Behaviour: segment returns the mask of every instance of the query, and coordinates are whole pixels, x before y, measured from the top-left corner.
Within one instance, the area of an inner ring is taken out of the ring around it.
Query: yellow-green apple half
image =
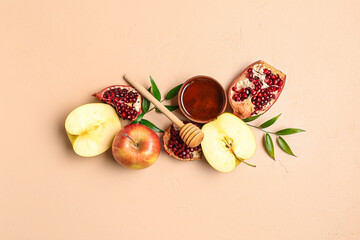
[[[160,153],[161,147],[160,140],[156,133],[148,127],[141,124],[130,124],[125,127],[119,132],[114,139],[112,147],[112,152],[115,159],[119,164],[127,168],[132,169],[141,169],[146,168],[152,165],[157,159]]]
[[[114,109],[109,105],[102,103],[91,103],[80,106],[71,112],[67,117],[65,123],[65,128],[74,150],[79,156],[90,157],[98,155],[109,149],[115,136],[121,130],[121,124],[118,116]]]
[[[223,172],[230,172],[238,165],[243,162],[251,166],[255,166],[245,162],[245,160],[251,158],[254,154],[256,150],[256,141],[253,133],[249,127],[240,119],[236,116],[230,113],[224,113],[215,120],[206,124],[201,128],[204,133],[204,138],[201,144],[202,150],[205,157],[210,165],[217,170]]]

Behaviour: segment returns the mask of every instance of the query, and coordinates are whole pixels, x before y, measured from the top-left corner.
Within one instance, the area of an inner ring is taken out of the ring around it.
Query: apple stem
[[[271,134],[278,135],[276,133],[267,131],[261,128],[247,123],[248,126],[256,128],[266,133]]]
[[[247,165],[252,167],[256,167],[257,166],[246,162],[244,161],[246,160],[239,158],[232,150],[233,155],[234,153],[235,158],[239,160],[241,162]]]
[[[133,142],[136,147],[138,147],[138,145],[128,134],[124,133],[124,136],[128,138]]]
[[[242,161],[243,163],[247,165],[252,167],[256,167],[256,165],[250,164],[244,161]]]
[[[236,159],[245,164],[252,167],[256,167],[256,165],[250,164],[246,162],[245,161],[245,160],[238,157],[233,150],[232,142],[230,141],[225,137],[223,140],[225,142],[225,146],[230,149],[231,153],[235,156]]]

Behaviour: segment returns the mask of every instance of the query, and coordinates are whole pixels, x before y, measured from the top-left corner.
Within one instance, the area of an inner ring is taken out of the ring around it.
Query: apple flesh
[[[246,163],[245,160],[250,158],[255,154],[256,148],[256,141],[253,133],[249,127],[240,119],[236,116],[230,113],[224,113],[215,120],[206,124],[201,128],[204,133],[204,138],[201,144],[202,150],[205,157],[210,165],[217,170],[223,172],[230,172],[238,165],[243,162],[253,167],[253,165]]]
[[[112,152],[115,159],[119,164],[127,168],[132,169],[143,169],[148,167],[155,163],[160,153],[161,148],[160,139],[154,131],[147,127],[141,124],[130,124],[125,127],[118,133],[114,139],[112,147]]]
[[[109,149],[115,136],[121,128],[121,124],[117,114],[111,106],[101,103],[92,103],[80,106],[71,112],[67,117],[65,123],[65,128],[68,136],[73,146],[74,151],[79,155],[85,157],[90,157],[98,155]]]

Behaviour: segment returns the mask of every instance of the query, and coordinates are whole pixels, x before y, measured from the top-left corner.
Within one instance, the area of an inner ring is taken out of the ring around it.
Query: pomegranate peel
[[[164,132],[163,139],[163,144],[164,148],[168,155],[169,155],[181,161],[187,161],[200,160],[202,156],[202,152],[201,147],[200,145],[194,148],[191,148],[185,144],[181,138],[180,139],[179,133],[180,129],[174,124],[173,124],[168,127],[168,129]]]
[[[142,97],[136,90],[136,89],[130,86],[122,85],[114,85],[106,88],[98,92],[93,94],[92,96],[96,97],[101,101],[105,103],[109,104],[114,107],[117,113],[122,119],[127,120],[135,120],[141,112],[142,101]]]
[[[260,59],[259,61],[255,62],[249,66],[238,76],[235,79],[230,86],[228,95],[230,104],[234,112],[234,114],[240,118],[246,118],[251,116],[265,113],[278,99],[284,87],[286,80],[286,75],[279,70],[275,68]]]

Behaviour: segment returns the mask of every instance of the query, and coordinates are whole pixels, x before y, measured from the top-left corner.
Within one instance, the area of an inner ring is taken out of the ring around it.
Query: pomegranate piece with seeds
[[[180,129],[174,124],[173,124],[169,126],[169,128],[164,132],[163,139],[163,145],[165,150],[168,154],[169,155],[181,161],[187,161],[200,160],[202,155],[202,151],[200,145],[194,148],[192,148],[186,145],[180,137],[179,134]]]
[[[114,85],[104,89],[99,92],[91,95],[97,97],[101,101],[108,104],[112,105],[115,109],[117,113],[122,119],[127,120],[135,120],[141,111],[142,98],[140,94],[131,86],[118,85]]]
[[[229,90],[229,101],[235,115],[241,118],[246,118],[251,116],[265,113],[277,100],[284,87],[286,79],[286,75],[263,61],[259,60],[246,68],[231,84]]]

